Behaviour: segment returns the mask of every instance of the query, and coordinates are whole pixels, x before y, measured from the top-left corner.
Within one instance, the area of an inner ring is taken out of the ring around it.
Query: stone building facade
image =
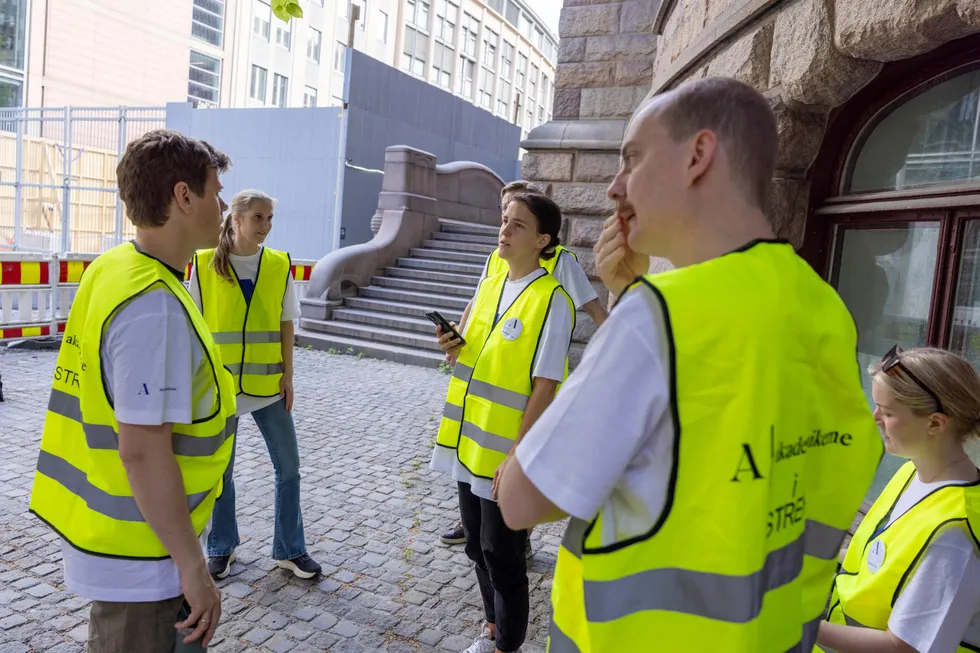
[[[980,365],[980,3],[973,0],[671,0],[566,0],[562,14],[553,121],[532,131],[525,143],[524,176],[546,187],[568,217],[567,241],[593,274],[591,247],[612,207],[604,190],[618,168],[618,150],[630,114],[645,99],[691,79],[718,75],[738,78],[764,93],[777,115],[780,140],[778,164],[767,212],[778,234],[791,241],[814,269],[835,286],[859,324],[859,358],[863,367],[877,359],[895,342],[905,347],[928,345],[949,347]],[[894,468],[895,460],[885,462],[879,481]]]

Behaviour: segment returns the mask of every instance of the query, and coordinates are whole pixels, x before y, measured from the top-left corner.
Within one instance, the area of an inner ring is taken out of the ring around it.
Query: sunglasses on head
[[[882,359],[882,372],[890,375],[896,373],[899,369],[903,372],[926,393],[933,399],[937,407],[937,413],[944,414],[943,406],[937,394],[934,392],[901,362],[900,355],[903,351],[898,345],[894,345],[886,354]]]

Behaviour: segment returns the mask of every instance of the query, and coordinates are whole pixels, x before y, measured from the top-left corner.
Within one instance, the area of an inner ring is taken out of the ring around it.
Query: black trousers
[[[469,483],[459,482],[458,493],[462,523],[466,539],[465,550],[468,557],[474,562],[487,622],[496,626],[496,648],[505,653],[516,651],[525,641],[529,616],[529,589],[525,553],[528,531],[513,531],[506,526],[497,503],[473,495]]]

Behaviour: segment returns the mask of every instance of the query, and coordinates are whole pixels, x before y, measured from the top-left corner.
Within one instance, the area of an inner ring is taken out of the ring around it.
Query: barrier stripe
[[[10,261],[0,264],[0,285],[47,285],[50,281],[50,263],[46,261]]]
[[[291,265],[291,273],[295,281],[309,281],[313,266],[305,265]]]
[[[0,329],[0,340],[9,339],[46,336],[50,335],[50,325],[33,325],[34,326],[11,327],[13,328]],[[58,325],[57,333],[63,333],[65,329],[65,323],[61,322]]]
[[[59,283],[78,283],[83,273],[90,265],[91,261],[72,260],[70,261],[59,261]]]

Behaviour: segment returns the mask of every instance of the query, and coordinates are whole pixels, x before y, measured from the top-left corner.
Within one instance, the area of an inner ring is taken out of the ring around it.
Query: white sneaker
[[[461,653],[494,653],[496,649],[495,640],[491,639],[489,627],[484,626],[483,631],[479,637],[474,640],[473,644]]]

